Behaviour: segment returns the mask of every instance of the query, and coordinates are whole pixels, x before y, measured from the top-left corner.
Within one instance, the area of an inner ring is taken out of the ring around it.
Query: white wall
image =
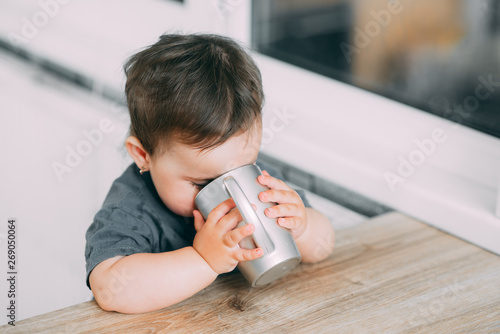
[[[220,32],[226,23],[221,17],[221,11],[212,1],[196,0],[188,0],[183,4],[175,1],[163,0],[107,0],[103,1],[93,0],[41,0],[27,0],[21,1],[9,0],[2,3],[0,13],[0,35],[23,48],[41,57],[47,58],[71,69],[92,77],[102,84],[120,86],[123,81],[122,66],[124,59],[139,49],[155,42],[161,34],[180,32]],[[47,2],[53,4],[49,7],[40,5]]]
[[[18,225],[17,242],[17,321],[91,299],[92,294],[85,285],[85,232],[102,203],[111,183],[132,162],[123,146],[129,122],[126,110],[45,75],[41,72],[3,55],[0,59],[0,138],[2,145],[0,183],[0,266],[3,274],[7,261],[6,248],[7,218],[16,218]],[[138,49],[154,42],[163,32],[217,32],[224,23],[217,8],[209,1],[190,0],[183,4],[162,0],[120,1],[85,1],[74,0],[62,5],[55,1],[4,1],[0,6],[0,35],[11,40],[32,54],[94,78],[97,86],[111,86],[120,91],[123,84],[122,66],[125,59]],[[90,147],[90,151],[70,172],[64,173],[59,179],[52,165],[56,162],[66,165],[68,150],[76,150],[86,139],[83,131],[92,132],[104,119],[108,119],[113,130],[104,134],[102,141]],[[7,305],[7,281],[0,279],[1,305]],[[45,16],[48,22],[36,26],[36,22],[40,22]],[[5,324],[8,318],[1,316],[0,324]],[[51,3],[48,7],[40,3]]]
[[[1,267],[3,273],[7,262],[5,239],[7,231],[7,218],[16,218],[18,224],[17,237],[17,292],[18,320],[63,307],[89,299],[92,295],[85,285],[84,237],[86,229],[100,206],[113,178],[117,177],[126,161],[122,147],[129,117],[122,117],[124,111],[111,104],[93,101],[91,96],[66,88],[60,82],[54,85],[46,83],[43,75],[2,57],[0,61],[0,77],[8,83],[0,91],[0,130],[2,142],[2,164],[0,201],[1,233]],[[68,148],[78,152],[79,148],[88,156],[81,156],[81,161],[73,159],[71,171],[56,173],[53,167],[54,162],[67,166]],[[2,305],[6,305],[7,280],[1,279]],[[99,123],[107,119],[110,123],[106,134],[99,130]],[[83,130],[93,134],[94,144],[89,146]],[[0,320],[5,323],[6,319],[3,315]]]

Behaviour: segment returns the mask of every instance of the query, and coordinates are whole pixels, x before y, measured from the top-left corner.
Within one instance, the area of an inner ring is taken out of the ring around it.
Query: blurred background
[[[499,65],[500,29],[500,17],[499,2],[490,0],[472,1],[445,0],[441,1],[421,0],[412,2],[379,0],[361,1],[295,1],[279,0],[275,1],[255,1],[252,24],[254,45],[263,53],[407,104],[450,119],[458,118],[460,105],[468,95],[474,96],[479,77],[493,75],[497,84],[500,78],[497,69]],[[467,125],[498,137],[500,133],[500,113],[496,112],[500,95],[498,91],[479,105],[472,115],[462,122]],[[470,102],[472,108],[476,105]]]
[[[123,145],[130,123],[123,93],[124,77],[122,67],[128,57],[157,40],[162,33],[215,33],[233,37],[249,49],[262,72],[266,97],[261,159],[281,169],[289,183],[307,190],[314,206],[327,214],[336,228],[346,228],[387,211],[397,210],[499,254],[500,219],[496,216],[500,165],[500,7],[496,0],[317,0],[309,1],[287,0],[183,0],[101,1],[61,0],[5,0],[0,3],[0,125],[3,164],[0,180],[0,269],[7,265],[6,240],[8,218],[17,219],[18,259],[18,320],[92,299],[92,294],[85,285],[84,235],[114,179],[132,162]],[[7,291],[6,280],[0,280],[0,291]]]

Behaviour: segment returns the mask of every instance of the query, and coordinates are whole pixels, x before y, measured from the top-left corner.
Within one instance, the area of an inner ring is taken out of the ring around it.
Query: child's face
[[[176,214],[186,217],[193,217],[192,213],[195,208],[194,200],[201,187],[220,175],[230,170],[256,161],[260,146],[262,132],[259,127],[254,130],[234,136],[218,147],[203,152],[184,145],[177,145],[152,161],[150,165],[150,173],[159,196],[167,207]]]

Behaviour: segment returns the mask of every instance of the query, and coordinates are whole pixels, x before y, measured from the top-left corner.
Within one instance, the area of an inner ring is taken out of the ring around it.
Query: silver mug
[[[205,186],[197,195],[195,199],[195,204],[205,219],[216,206],[232,197],[243,219],[238,223],[237,228],[246,224],[254,224],[255,229],[253,234],[241,240],[239,244],[241,248],[251,249],[261,247],[264,253],[261,257],[253,260],[239,262],[238,269],[250,283],[254,287],[265,285],[285,275],[298,265],[301,260],[301,255],[289,230],[278,225],[276,218],[270,218],[265,215],[264,210],[277,204],[270,202],[261,202],[258,197],[260,192],[270,189],[259,183],[257,177],[262,174],[260,168],[254,164],[242,166],[227,172],[218,177]],[[252,203],[256,206],[256,210],[252,207]]]

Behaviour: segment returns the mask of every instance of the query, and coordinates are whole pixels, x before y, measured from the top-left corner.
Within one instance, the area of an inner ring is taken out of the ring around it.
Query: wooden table
[[[350,229],[338,231],[336,251],[328,259],[318,264],[301,264],[292,274],[263,288],[250,288],[240,273],[221,276],[211,285],[194,296],[176,305],[154,312],[138,315],[128,315],[102,311],[94,301],[87,302],[18,322],[15,327],[7,325],[0,327],[1,333],[194,333],[198,332],[211,333],[358,333],[407,332],[500,333],[500,257],[398,213],[388,213]]]

